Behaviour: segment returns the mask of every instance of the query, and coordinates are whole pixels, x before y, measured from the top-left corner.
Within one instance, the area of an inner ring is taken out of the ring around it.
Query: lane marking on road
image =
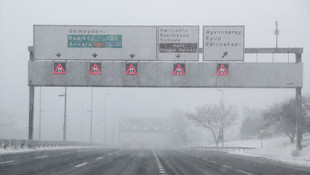
[[[222,166],[226,167],[227,168],[231,168],[233,167],[223,164]]]
[[[34,157],[35,159],[44,158],[48,157],[48,155],[42,155],[44,156],[40,156]]]
[[[217,162],[213,161],[208,161],[214,164],[217,164]]]
[[[100,157],[96,158],[96,160],[99,160],[103,158],[104,157]]]
[[[120,151],[115,152],[112,154],[117,154],[122,152],[124,150],[120,150]]]
[[[9,160],[11,161],[0,162],[0,164],[12,163],[16,161],[13,160]]]
[[[155,152],[154,151],[153,149],[152,151],[154,156],[158,167],[159,173],[161,175],[167,175],[163,167],[162,166],[162,165],[159,160]]]
[[[79,164],[75,166],[77,168],[83,166],[87,164],[87,162],[85,162],[80,164]]]
[[[245,171],[239,170],[238,169],[239,172],[249,175],[253,175],[253,174]]]
[[[119,151],[107,154],[109,156],[114,155],[112,154],[117,154],[123,151],[121,150]]]
[[[61,153],[61,155],[66,155],[71,153],[69,152],[63,152],[65,153]]]

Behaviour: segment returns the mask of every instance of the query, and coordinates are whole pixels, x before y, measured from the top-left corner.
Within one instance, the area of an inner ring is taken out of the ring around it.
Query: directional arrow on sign
[[[92,55],[94,58],[98,56],[98,54],[94,53]]]
[[[227,52],[223,52],[223,54],[222,58],[225,58],[223,57],[227,56],[228,52],[226,51]]]
[[[55,54],[57,57],[61,57],[59,56],[63,55],[58,52],[59,53]]]
[[[182,56],[179,54],[177,54],[176,57],[179,58]]]
[[[129,56],[132,58],[135,56],[132,52]]]

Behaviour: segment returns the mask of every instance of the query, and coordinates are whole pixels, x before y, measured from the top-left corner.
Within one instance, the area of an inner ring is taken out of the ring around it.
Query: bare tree
[[[211,133],[213,136],[216,146],[218,146],[220,140],[224,138],[220,137],[222,136],[221,131],[225,131],[227,129],[232,125],[236,118],[237,114],[237,109],[232,106],[230,106],[226,108],[223,106],[223,112],[222,110],[222,106],[220,105],[210,105],[206,104],[206,105],[199,106],[197,107],[195,112],[193,113],[189,113],[187,114],[187,118],[195,123],[199,126],[207,128]]]
[[[273,128],[273,132],[274,134],[278,134],[282,133],[289,137],[291,143],[294,143],[296,132],[296,102],[294,98],[291,99],[285,100],[283,102],[275,104],[269,107],[268,108],[263,114],[265,119],[266,125],[270,127],[268,128]],[[302,111],[301,115],[302,121],[303,126],[302,127],[303,133],[308,132],[309,132],[309,129],[307,129],[310,125],[310,98],[308,97],[302,97]]]

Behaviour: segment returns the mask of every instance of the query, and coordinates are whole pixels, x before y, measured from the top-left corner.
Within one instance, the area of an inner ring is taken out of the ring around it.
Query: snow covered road
[[[19,153],[15,154],[4,154],[0,155],[0,175],[17,175],[21,174],[26,175],[49,174],[84,175],[94,175],[98,174],[111,175],[119,174],[124,175],[202,175],[201,174],[216,175],[289,175],[293,174],[304,175],[310,174],[310,168],[285,164],[274,161],[254,157],[250,157],[230,154],[223,152],[199,150],[167,150],[123,149],[84,148],[86,149],[75,149],[55,150]]]

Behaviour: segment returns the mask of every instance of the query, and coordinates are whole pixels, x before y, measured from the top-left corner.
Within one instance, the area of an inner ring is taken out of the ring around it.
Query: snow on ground
[[[14,154],[30,152],[47,151],[57,150],[72,149],[77,149],[90,148],[99,147],[97,146],[68,146],[64,147],[48,147],[34,148],[36,149],[30,148],[23,148],[25,149],[17,148],[18,149],[12,148],[8,148],[6,149],[0,148],[0,156],[6,154]]]
[[[270,159],[287,163],[305,166],[309,166],[310,168],[310,134],[306,135],[304,135],[304,138],[302,142],[303,150],[299,151],[299,156],[297,157],[292,156],[292,151],[297,149],[296,148],[296,143],[290,143],[289,137],[266,138],[263,139],[263,148],[261,148],[261,143],[260,139],[247,140],[241,141],[237,141],[227,142],[226,141],[225,146],[232,146],[251,147],[255,147],[256,149],[241,151],[226,151],[226,152],[234,154],[238,154],[248,156],[260,157]]]

